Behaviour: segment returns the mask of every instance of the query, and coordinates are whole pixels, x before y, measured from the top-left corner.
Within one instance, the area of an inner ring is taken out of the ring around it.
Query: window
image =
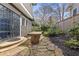
[[[77,13],[77,9],[76,7],[73,11],[73,15],[74,17]]]
[[[26,21],[26,27],[27,25],[27,19]]]
[[[22,18],[22,26],[26,25],[25,24],[25,20],[26,19]]]
[[[4,6],[0,4],[0,38],[4,39],[2,38],[9,38],[7,37],[11,38],[9,37],[19,36],[20,34],[20,19],[19,21],[20,18],[21,17],[14,12]]]

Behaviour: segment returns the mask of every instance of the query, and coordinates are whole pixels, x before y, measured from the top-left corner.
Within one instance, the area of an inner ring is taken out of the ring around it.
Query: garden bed
[[[69,47],[64,44],[64,42],[66,39],[67,41],[69,37],[63,36],[59,36],[57,37],[49,37],[51,42],[57,45],[58,47],[62,49],[64,55],[67,56],[79,56],[79,47],[75,48],[77,49]]]

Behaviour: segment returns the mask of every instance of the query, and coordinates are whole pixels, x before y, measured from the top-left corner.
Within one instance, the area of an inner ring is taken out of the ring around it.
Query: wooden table
[[[42,32],[32,32],[28,34],[32,35],[31,36],[31,42],[32,44],[36,44],[39,43],[40,36]]]

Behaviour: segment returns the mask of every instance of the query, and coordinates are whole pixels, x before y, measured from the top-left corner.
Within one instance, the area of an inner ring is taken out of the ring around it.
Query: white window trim
[[[22,21],[22,17],[20,17],[20,38],[21,36],[21,31]]]

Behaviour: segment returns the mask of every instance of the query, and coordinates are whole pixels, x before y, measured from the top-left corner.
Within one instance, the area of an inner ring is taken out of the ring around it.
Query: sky
[[[41,6],[38,4],[32,7],[34,9],[32,10],[36,10]]]
[[[41,3],[37,3],[36,5],[32,7],[33,9],[33,11],[38,10],[40,6]],[[68,17],[69,17],[69,12],[65,12],[64,17],[64,19]],[[53,6],[53,8],[56,8],[56,6]],[[62,3],[59,4],[62,5]],[[55,4],[55,3],[54,2],[54,4]]]

